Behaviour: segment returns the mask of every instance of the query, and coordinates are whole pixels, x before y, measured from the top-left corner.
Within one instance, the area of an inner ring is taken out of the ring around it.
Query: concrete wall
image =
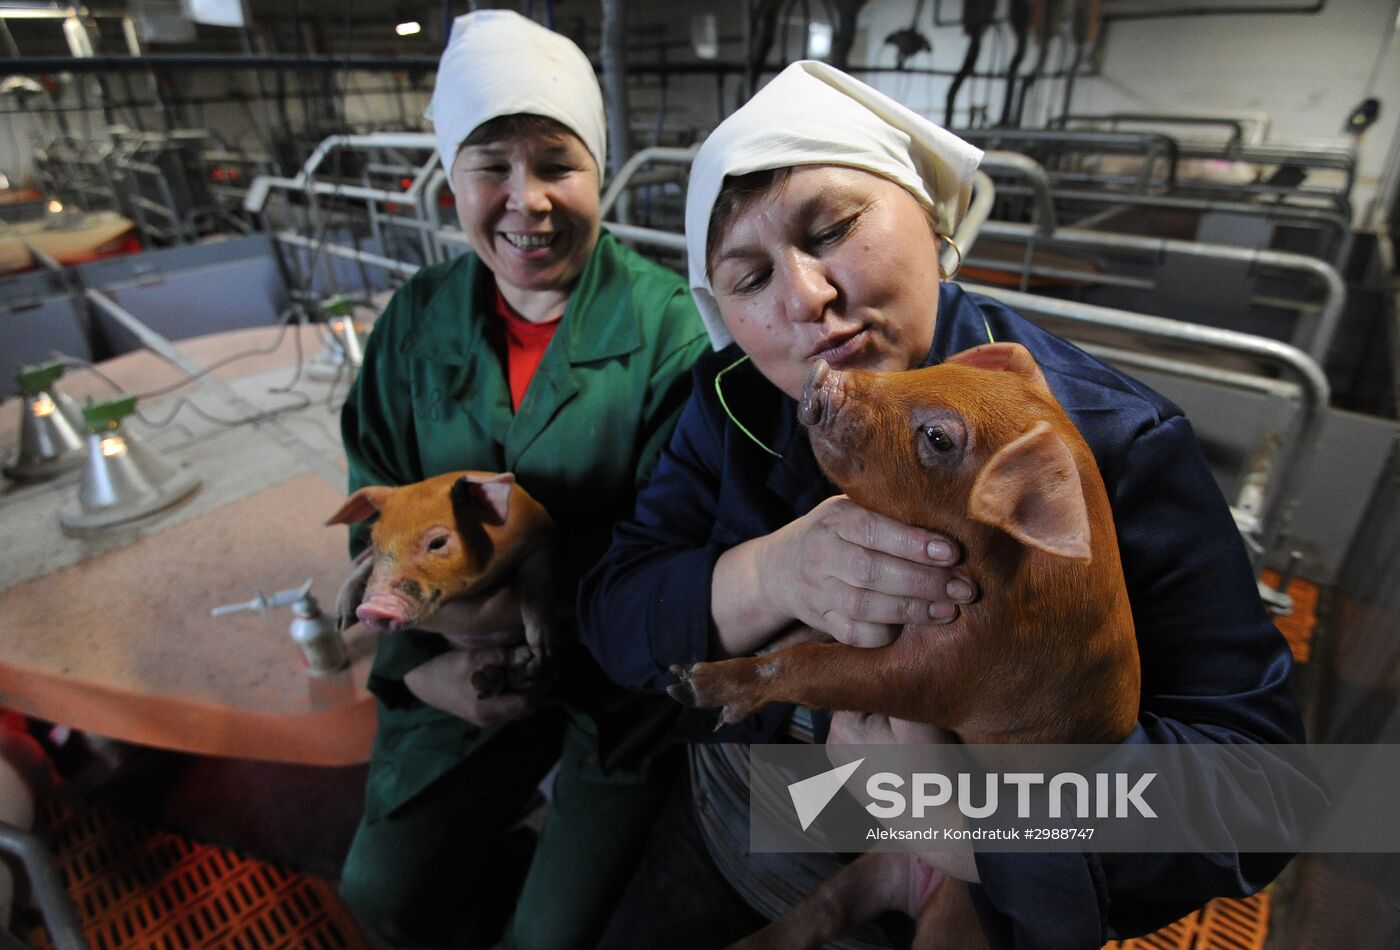
[[[1346,116],[1367,94],[1382,98],[1381,118],[1361,142],[1359,175],[1352,206],[1364,214],[1400,125],[1400,43],[1391,32],[1398,6],[1391,0],[1327,0],[1321,12],[1313,15],[1239,15],[1109,22],[1096,75],[1081,76],[1075,85],[1072,109],[1078,113],[1263,111],[1271,117],[1271,142],[1347,142],[1341,131]],[[914,0],[870,3],[860,16],[867,46],[855,61],[891,66],[894,54],[883,38],[910,25]],[[942,121],[948,78],[929,76],[875,76],[869,81],[917,110]],[[935,28],[927,11],[918,28],[933,40],[933,53],[916,56],[908,65],[956,70],[968,44],[956,27]],[[994,120],[1000,116],[1003,85],[999,80],[969,81],[960,93],[956,123],[968,121],[968,106],[989,102]],[[1060,111],[1063,83],[1054,81],[1035,86],[1022,124],[1034,126]],[[1004,27],[997,36],[984,39],[981,65],[1004,71],[1015,44]],[[1053,45],[1049,62],[1058,66],[1067,60],[1064,42]],[[943,16],[950,19],[962,4],[944,0]],[[1379,53],[1382,62],[1373,86],[1367,84]],[[1182,5],[1178,0],[1164,0],[1159,6]]]

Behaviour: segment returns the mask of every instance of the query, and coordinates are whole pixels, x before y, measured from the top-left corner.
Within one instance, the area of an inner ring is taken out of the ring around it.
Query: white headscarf
[[[940,234],[951,235],[968,206],[975,171],[983,152],[873,88],[822,62],[802,61],[790,65],[715,129],[703,144],[694,162],[688,188],[685,225],[691,289],[714,346],[718,349],[733,340],[722,321],[706,271],[705,251],[710,216],[725,177],[796,165],[833,164],[868,170],[900,184],[933,212]]]
[[[485,10],[458,16],[440,62],[428,116],[433,121],[441,162],[449,175],[459,146],[481,123],[505,115],[529,113],[557,120],[578,135],[597,162],[601,176],[606,166],[606,125],[600,87],[589,59],[573,42],[510,10]]]

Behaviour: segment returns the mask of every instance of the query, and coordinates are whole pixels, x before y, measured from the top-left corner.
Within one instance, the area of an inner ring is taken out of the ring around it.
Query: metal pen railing
[[[1335,337],[1345,306],[1347,293],[1345,281],[1333,266],[1308,255],[1166,239],[1062,228],[1047,236],[1029,225],[990,221],[984,229],[984,237],[1015,241],[1027,245],[1028,251],[1019,266],[978,259],[978,266],[1026,276],[1039,275],[1092,283],[1097,281],[1148,290],[1156,289],[1156,279],[1061,270],[1034,266],[1034,251],[1042,246],[1122,254],[1126,252],[1159,259],[1171,255],[1205,261],[1233,262],[1253,269],[1268,268],[1313,282],[1322,288],[1321,302],[1314,308],[1291,300],[1264,301],[1274,306],[1285,305],[1297,310],[1301,317],[1293,331],[1291,343],[1309,354],[1316,362],[1324,362]]]
[[[1054,330],[1077,342],[1085,341],[1107,360],[1231,388],[1297,398],[1298,410],[1288,431],[1274,434],[1277,440],[1265,462],[1267,485],[1246,476],[1246,489],[1234,506],[1238,524],[1257,568],[1286,532],[1296,508],[1305,471],[1315,449],[1330,396],[1328,381],[1318,364],[1299,348],[1258,336],[1071,301],[1033,295],[998,287],[978,285],[970,288],[1005,303],[1033,321],[1048,322]],[[1094,331],[1121,334],[1175,352],[1194,350],[1214,355],[1227,352],[1264,365],[1287,377],[1291,384],[1266,375],[1220,369],[1156,352],[1142,352],[1093,341]]]

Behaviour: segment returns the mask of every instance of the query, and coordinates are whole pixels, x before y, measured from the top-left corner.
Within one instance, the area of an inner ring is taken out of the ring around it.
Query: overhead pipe
[[[4,60],[4,69],[7,74],[82,73],[117,71],[121,70],[252,69],[393,71],[435,71],[438,59],[427,57],[329,56],[310,57],[294,55],[245,52],[240,54],[186,53],[145,54],[137,57],[104,55],[82,58],[67,56],[32,56]]]
[[[1233,16],[1266,14],[1271,15],[1291,15],[1295,14],[1310,15],[1320,13],[1326,5],[1326,0],[1318,0],[1306,6],[1288,6],[1284,5],[1264,6],[1212,7],[1206,6],[1133,10],[1105,14],[1103,19],[1122,21],[1171,18],[1196,17],[1227,15]]]
[[[284,69],[291,71],[435,72],[438,60],[430,57],[332,56],[296,56],[288,54],[229,54],[180,53],[176,54],[147,54],[140,57],[120,56],[99,56],[79,59],[66,56],[29,56],[3,60],[6,74],[34,75],[58,73],[85,73],[155,69],[180,70]],[[745,74],[748,68],[743,62],[713,62],[669,63],[634,62],[627,67],[633,74],[712,75]],[[1003,74],[927,67],[909,67],[902,69],[892,66],[849,64],[846,71],[850,73],[920,75],[985,79],[1003,78]],[[1054,73],[1048,78],[1060,78],[1065,73]],[[777,72],[772,68],[761,67],[760,71]]]

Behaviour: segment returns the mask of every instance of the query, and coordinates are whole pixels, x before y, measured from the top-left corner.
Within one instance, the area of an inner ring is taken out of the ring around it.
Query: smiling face
[[[519,313],[533,320],[556,316],[597,243],[600,217],[599,172],[593,157],[577,136],[558,125],[557,131],[536,132],[477,143],[470,137],[456,155],[451,176],[458,218],[474,250],[494,275],[505,298]]]
[[[795,167],[776,188],[741,211],[715,244],[709,262],[711,282],[724,324],[761,372],[788,395],[798,398],[809,366],[821,358],[838,370],[898,371],[917,367],[931,346],[938,309],[938,243],[922,205],[902,187],[882,177],[857,169],[826,165]]]

